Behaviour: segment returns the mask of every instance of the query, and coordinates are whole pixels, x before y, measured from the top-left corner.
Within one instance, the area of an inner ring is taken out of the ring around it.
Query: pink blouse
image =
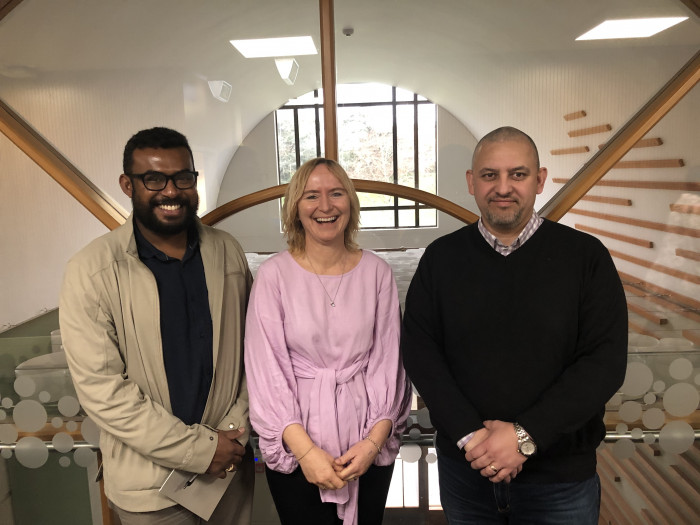
[[[253,427],[260,437],[259,444],[263,457],[270,469],[289,474],[299,466],[294,456],[284,445],[282,435],[287,426],[298,422],[304,427],[314,443],[334,457],[338,457],[363,438],[379,420],[388,419],[393,423],[392,434],[375,460],[376,465],[390,465],[396,457],[410,407],[410,384],[406,377],[399,354],[400,314],[396,285],[391,269],[385,261],[371,252],[364,251],[357,266],[342,276],[319,276],[302,268],[287,251],[278,253],[263,263],[259,269],[252,289],[246,322],[245,341],[245,362],[250,400],[250,417]],[[337,491],[321,491],[322,501],[338,503],[338,514],[349,525],[356,523],[357,481]],[[334,308],[328,295],[335,298]]]

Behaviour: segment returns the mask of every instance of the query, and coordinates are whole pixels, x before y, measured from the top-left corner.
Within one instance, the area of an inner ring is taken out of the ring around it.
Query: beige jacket
[[[213,379],[201,425],[186,425],[171,413],[170,398],[161,348],[159,302],[156,282],[152,272],[139,260],[131,216],[124,225],[92,242],[69,261],[64,277],[59,304],[60,328],[70,370],[82,407],[101,429],[100,446],[103,456],[105,491],[108,498],[120,508],[136,512],[158,510],[175,504],[157,491],[172,468],[204,474],[213,457],[217,443],[216,433],[210,428],[249,427],[248,418],[248,396],[243,370],[244,318],[252,279],[242,248],[229,234],[198,223],[201,253],[205,271],[213,329]],[[241,439],[246,443],[248,432]]]

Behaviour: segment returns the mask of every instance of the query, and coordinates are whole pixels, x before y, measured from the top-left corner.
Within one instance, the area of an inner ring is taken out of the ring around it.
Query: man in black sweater
[[[402,346],[405,368],[429,409],[437,434],[441,502],[450,524],[483,523],[598,524],[600,486],[596,471],[596,448],[604,437],[603,406],[623,382],[626,365],[627,339],[627,310],[623,289],[607,249],[594,237],[543,219],[534,212],[535,197],[542,191],[548,171],[540,165],[536,147],[529,135],[509,126],[489,133],[477,145],[466,179],[482,215],[480,221],[434,241],[425,251],[407,294]]]

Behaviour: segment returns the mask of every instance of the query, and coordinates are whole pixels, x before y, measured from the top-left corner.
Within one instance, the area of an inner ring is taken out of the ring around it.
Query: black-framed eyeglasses
[[[162,191],[167,186],[168,181],[172,180],[176,188],[183,190],[195,187],[198,175],[198,171],[183,170],[171,175],[167,175],[161,172],[155,171],[150,171],[140,174],[126,174],[126,176],[140,178],[147,189],[153,191]]]

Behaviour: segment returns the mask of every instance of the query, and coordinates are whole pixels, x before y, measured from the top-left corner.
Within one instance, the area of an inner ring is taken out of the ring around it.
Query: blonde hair
[[[302,197],[309,178],[314,169],[320,165],[325,165],[328,169],[339,181],[347,193],[350,201],[350,217],[344,233],[344,243],[347,250],[354,251],[358,249],[355,239],[359,226],[360,205],[358,197],[353,184],[346,172],[337,162],[324,158],[314,158],[302,164],[292,177],[287,187],[284,197],[284,203],[282,209],[282,227],[291,253],[303,253],[305,249],[305,231],[298,215],[298,204]]]

